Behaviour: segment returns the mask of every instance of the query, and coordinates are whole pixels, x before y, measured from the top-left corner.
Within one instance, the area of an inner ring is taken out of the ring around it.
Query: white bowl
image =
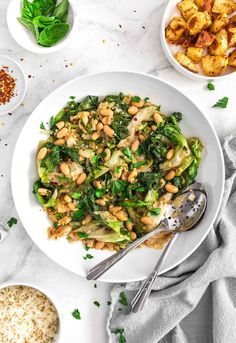
[[[5,282],[0,284],[0,289],[11,286],[25,286],[33,288],[41,292],[42,293],[51,301],[55,308],[56,309],[59,320],[59,324],[58,333],[57,333],[53,342],[54,343],[63,343],[62,336],[62,317],[61,312],[58,307],[57,302],[59,302],[55,300],[54,296],[48,293],[50,292],[44,290],[43,288],[39,287],[32,283],[27,283],[19,281],[20,282],[14,281],[8,281],[10,282]]]
[[[70,26],[69,31],[65,37],[55,45],[51,47],[44,47],[36,43],[36,39],[33,33],[31,32],[16,19],[21,16],[21,12],[22,0],[12,0],[8,6],[7,15],[7,23],[9,31],[13,38],[20,46],[29,51],[35,53],[42,54],[46,54],[55,52],[60,50],[65,47],[68,43],[73,37],[76,31],[77,21],[77,15],[76,6],[73,2],[73,0],[69,0],[69,10],[67,22]]]
[[[11,58],[5,55],[0,55],[0,69],[4,66],[8,66],[9,68],[9,73],[15,80],[15,84],[16,84],[14,92],[14,95],[8,103],[0,105],[0,115],[3,115],[13,111],[14,110],[21,104],[25,96],[27,85],[26,78],[23,70],[17,62]]]
[[[211,81],[215,80],[228,78],[232,76],[236,69],[232,67],[228,66],[224,72],[218,76],[209,76],[205,75],[200,66],[198,74],[192,72],[188,70],[179,64],[174,57],[174,54],[178,51],[185,51],[181,46],[177,46],[167,43],[165,36],[165,29],[168,25],[172,18],[177,15],[180,16],[180,12],[177,7],[177,3],[181,0],[170,0],[167,5],[162,18],[161,28],[160,32],[161,44],[164,52],[167,58],[174,68],[183,75],[188,77],[194,80],[201,81]]]
[[[81,243],[70,244],[65,238],[54,241],[47,239],[47,229],[50,225],[47,215],[42,209],[32,193],[32,186],[38,175],[36,164],[36,152],[39,141],[45,139],[45,135],[40,134],[40,122],[48,122],[50,117],[58,113],[66,103],[70,96],[75,96],[78,100],[82,99],[87,95],[93,95],[104,96],[109,94],[132,93],[144,98],[149,97],[155,104],[160,104],[163,112],[167,114],[178,111],[183,113],[183,119],[181,125],[184,134],[188,137],[198,136],[204,144],[204,153],[197,180],[203,182],[208,192],[208,206],[203,220],[195,230],[181,234],[176,241],[164,264],[162,273],[176,266],[189,256],[196,249],[206,236],[210,230],[216,217],[222,198],[224,183],[224,161],[219,141],[215,132],[204,115],[193,102],[177,89],[171,85],[153,76],[135,72],[115,71],[88,75],[73,80],[58,88],[41,102],[28,119],[18,139],[13,157],[11,181],[13,197],[17,211],[22,223],[35,244],[50,257],[59,264],[78,275],[86,276],[87,271],[96,264],[112,254],[112,252],[92,249],[88,252],[95,257],[89,260],[84,260],[83,256],[87,253]],[[143,279],[148,276],[160,255],[162,251],[149,248],[135,249],[100,278],[101,281],[114,282],[129,282]]]

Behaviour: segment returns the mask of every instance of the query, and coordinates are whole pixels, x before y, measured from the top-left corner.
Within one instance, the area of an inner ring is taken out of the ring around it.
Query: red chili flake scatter
[[[15,86],[16,86],[15,80],[9,73],[9,68],[6,66],[2,66],[2,69],[0,69],[0,105],[8,103],[14,95]]]

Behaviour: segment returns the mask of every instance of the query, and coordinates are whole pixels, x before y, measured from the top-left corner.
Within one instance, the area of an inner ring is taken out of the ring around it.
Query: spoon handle
[[[133,242],[125,248],[109,257],[103,261],[98,264],[90,270],[86,276],[88,280],[96,280],[108,270],[125,256],[131,251],[132,251],[138,246],[148,239],[152,237],[158,233],[159,232],[164,231],[168,231],[168,229],[165,223],[166,222],[161,222],[155,229],[147,233],[147,234]]]
[[[141,310],[142,310],[149,295],[151,291],[153,284],[159,273],[165,261],[167,256],[174,244],[179,234],[180,233],[175,233],[164,249],[156,265],[151,273],[137,293],[133,300],[131,304],[132,310],[135,313]]]
[[[1,222],[0,223],[0,242],[8,235],[9,231],[7,227]]]

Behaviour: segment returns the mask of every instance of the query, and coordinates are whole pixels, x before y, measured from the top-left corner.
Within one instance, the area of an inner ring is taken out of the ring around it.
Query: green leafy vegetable
[[[215,90],[215,85],[213,83],[209,82],[207,85],[208,90],[212,91]]]
[[[227,97],[223,97],[222,99],[218,100],[216,104],[212,106],[215,107],[222,108],[226,108],[228,103],[229,98]]]
[[[19,22],[23,25],[29,30],[34,33],[37,43],[41,45],[46,47],[50,47],[54,45],[64,38],[67,33],[69,29],[69,25],[65,22],[67,18],[68,12],[68,0],[62,0],[61,3],[56,6],[57,0],[34,0],[31,2],[27,0],[23,0],[23,4],[21,12],[21,17],[17,18]]]
[[[122,291],[121,293],[120,291],[119,298],[119,303],[125,306],[128,306],[128,301],[126,295],[124,291]]]
[[[75,191],[77,192],[73,192],[71,195],[72,198],[75,199],[79,199],[81,196],[82,195],[81,192]]]
[[[81,320],[81,318],[80,311],[78,309],[74,309],[74,312],[73,310],[72,315],[75,319],[80,320]]]
[[[69,29],[69,25],[66,23],[55,22],[49,26],[45,27],[41,33],[39,34],[38,43],[43,46],[48,47],[52,47],[50,46],[54,45],[60,41],[67,33]]]
[[[132,97],[131,98],[131,102],[137,102],[141,101],[141,98],[138,96],[134,96]]]
[[[88,236],[88,234],[84,232],[79,232],[78,230],[77,235],[81,238],[87,238]]]
[[[159,208],[154,208],[152,209],[148,212],[152,215],[159,215],[161,211],[161,209]]]
[[[125,147],[123,150],[123,154],[130,159],[132,159],[132,153],[130,148],[129,147]]]
[[[13,217],[12,217],[7,221],[7,225],[11,228],[12,226],[17,224],[17,219]]]

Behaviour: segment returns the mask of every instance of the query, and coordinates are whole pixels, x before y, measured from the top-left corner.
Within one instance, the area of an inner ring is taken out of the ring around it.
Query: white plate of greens
[[[51,225],[46,212],[42,210],[41,206],[32,192],[34,183],[39,177],[36,162],[39,141],[49,138],[39,131],[43,121],[45,127],[56,124],[50,118],[56,116],[66,105],[68,101],[73,102],[81,107],[77,102],[81,103],[88,95],[97,96],[101,99],[109,95],[117,95],[121,92],[125,94],[132,94],[143,99],[148,98],[154,103],[161,106],[161,112],[168,116],[174,113],[182,113],[182,120],[179,124],[185,137],[198,137],[204,145],[201,162],[196,180],[202,182],[208,191],[208,205],[206,214],[196,230],[184,233],[179,236],[174,247],[164,264],[162,272],[169,270],[183,261],[197,248],[206,236],[211,228],[218,212],[222,198],[224,181],[224,168],[223,157],[219,141],[214,130],[202,112],[185,95],[169,84],[153,76],[135,72],[118,71],[94,74],[78,78],[67,83],[59,88],[42,101],[34,111],[26,123],[17,141],[12,164],[12,189],[15,205],[22,223],[35,244],[58,264],[79,275],[85,276],[90,268],[113,253],[112,251],[91,249],[87,251],[81,241],[70,244],[66,238],[61,238],[57,240],[48,240],[47,229]],[[107,282],[129,282],[144,279],[151,271],[160,255],[161,250],[145,247],[131,253],[100,278]],[[152,145],[151,154],[159,146]],[[52,147],[48,147],[50,152]]]
[[[12,0],[8,6],[7,15],[7,22],[10,33],[17,43],[27,50],[28,50],[34,53],[42,53],[42,54],[55,52],[63,48],[73,37],[76,30],[77,16],[76,8],[72,0],[34,0],[30,1],[26,0]]]

